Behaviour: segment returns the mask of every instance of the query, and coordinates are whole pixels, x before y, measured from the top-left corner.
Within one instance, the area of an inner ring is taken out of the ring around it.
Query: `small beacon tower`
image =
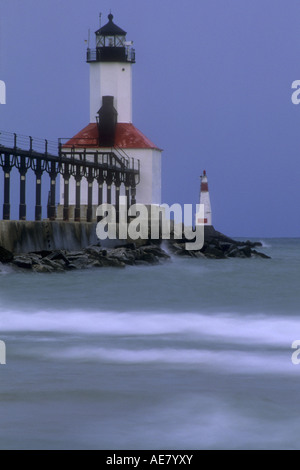
[[[202,214],[197,213],[195,219],[195,225],[200,225],[211,226],[212,224],[212,216],[210,198],[208,186],[208,182],[207,177],[205,169],[202,176],[200,176],[201,180],[200,195],[200,204],[204,205],[204,220],[201,215]]]

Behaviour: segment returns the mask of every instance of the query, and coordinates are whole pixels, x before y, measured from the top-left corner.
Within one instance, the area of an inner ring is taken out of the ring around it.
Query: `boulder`
[[[154,245],[150,244],[152,245],[148,245],[140,247],[139,251],[141,252],[142,249],[143,253],[150,253],[154,255],[159,258],[169,259],[170,257],[160,246]]]
[[[206,257],[212,257],[216,259],[223,259],[226,257],[221,249],[217,248],[214,244],[211,243],[202,248]]]
[[[149,266],[149,263],[147,261],[143,260],[136,260],[135,263],[136,266]]]
[[[260,256],[265,259],[270,258],[266,255],[260,254],[251,249],[257,246],[262,246],[261,242],[251,242],[250,240],[244,241],[237,241],[215,230],[213,226],[204,226],[204,244],[201,250],[194,251],[194,250],[189,251],[185,250],[185,242],[187,241],[184,237],[179,240],[172,239],[168,241],[168,246],[175,256],[179,256],[194,257],[214,259],[237,258],[249,258],[254,255],[258,257]],[[201,255],[196,253],[201,253]]]
[[[28,255],[32,261],[32,265],[39,264],[41,263],[42,259],[41,255],[38,255],[34,253],[29,253]]]
[[[68,254],[67,258],[68,258],[69,263],[74,265],[77,267],[75,268],[82,269],[88,267],[89,261],[90,261],[89,256],[85,254],[82,252],[78,252],[76,253]]]
[[[149,262],[147,263],[153,264],[157,264],[159,263],[159,259],[156,255],[151,252],[144,251],[143,249],[140,249],[140,255],[139,260]]]
[[[33,264],[32,270],[37,273],[51,273],[55,271],[54,268],[53,268],[50,266],[42,264],[35,264],[34,266]]]
[[[243,251],[238,248],[240,247],[233,247],[228,253],[228,257],[233,258],[246,258],[246,256],[243,252]]]
[[[106,255],[103,253],[107,253],[107,251],[102,249],[101,247],[97,246],[91,246],[82,251],[84,252],[84,253],[92,256],[96,258],[98,258],[99,255],[104,256]]]
[[[14,265],[20,268],[27,269],[32,269],[32,260],[29,255],[18,255],[20,256],[15,256],[12,262]]]
[[[12,261],[14,257],[13,253],[12,253],[6,249],[4,247],[0,246],[0,262],[6,264],[4,263],[8,263]]]
[[[55,271],[61,272],[64,271],[64,266],[62,266],[61,262],[62,260],[53,261],[47,257],[42,259],[41,265],[50,267]],[[65,264],[64,261],[63,263]]]
[[[255,257],[259,257],[265,259],[270,259],[272,258],[267,255],[263,253],[259,252],[255,250],[252,250],[252,256]]]
[[[125,248],[119,247],[109,251],[108,255],[110,259],[116,259],[126,264],[133,265],[135,264],[136,255],[135,251]]]
[[[118,259],[110,258],[111,257],[107,257],[105,258],[104,258],[100,261],[101,265],[101,267],[113,267],[124,268],[126,264]]]
[[[70,263],[71,264],[66,265],[65,269],[68,270],[74,270],[78,269],[74,264]]]
[[[226,242],[219,242],[219,248],[225,253],[229,252],[233,247],[232,243]]]
[[[242,253],[247,257],[251,257],[251,249],[250,245],[247,245],[243,246],[239,248]]]
[[[137,248],[136,244],[134,242],[130,242],[130,243],[123,244],[118,246],[118,248],[125,248],[129,250],[136,250]]]
[[[49,260],[58,261],[62,261],[66,264],[69,264],[70,262],[66,255],[66,252],[61,250],[57,250],[59,251],[54,251],[45,257]]]

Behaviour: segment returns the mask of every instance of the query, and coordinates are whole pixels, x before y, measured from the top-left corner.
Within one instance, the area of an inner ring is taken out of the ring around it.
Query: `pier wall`
[[[78,222],[48,221],[49,220],[39,221],[8,221],[4,220],[0,222],[0,245],[13,253],[26,253],[35,251],[52,250],[62,250],[75,251],[86,247],[99,241],[96,234],[96,223]]]

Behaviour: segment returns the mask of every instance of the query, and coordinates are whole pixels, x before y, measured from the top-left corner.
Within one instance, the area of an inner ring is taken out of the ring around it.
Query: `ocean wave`
[[[184,348],[180,349],[164,348],[136,349],[128,349],[78,346],[78,347],[61,348],[58,350],[48,350],[45,356],[58,361],[70,360],[78,363],[87,362],[113,363],[120,364],[167,364],[171,365],[196,367],[202,370],[235,374],[285,374],[298,373],[295,368],[290,359],[280,352],[249,352],[233,350],[221,351],[213,351],[205,349],[188,349]]]
[[[260,240],[258,241],[262,244],[262,248],[271,248],[272,246],[271,244],[264,241],[264,240]]]
[[[14,270],[11,266],[5,265],[1,263],[0,264],[0,275],[2,275],[12,273],[14,272]]]
[[[48,332],[52,333],[111,336],[123,337],[128,336],[135,337],[168,335],[176,338],[199,340],[208,340],[217,344],[218,341],[225,342],[232,344],[275,346],[287,347],[300,336],[300,318],[292,317],[278,317],[263,315],[243,315],[239,313],[229,314],[164,313],[132,312],[123,313],[115,312],[95,312],[73,311],[64,312],[54,311],[42,311],[33,313],[14,311],[1,311],[0,316],[0,333],[7,333],[11,332],[26,333]]]

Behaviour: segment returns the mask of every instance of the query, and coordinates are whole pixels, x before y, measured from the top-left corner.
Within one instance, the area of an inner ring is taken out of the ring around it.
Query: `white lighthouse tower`
[[[140,181],[136,188],[136,202],[148,205],[161,204],[161,160],[162,150],[158,147],[132,124],[132,67],[135,62],[135,52],[132,41],[126,41],[126,32],[113,22],[113,14],[108,14],[108,22],[95,32],[95,49],[87,48],[87,62],[90,68],[90,120],[88,125],[65,143],[64,148],[69,147],[79,152],[86,149],[92,151],[121,153],[129,161],[140,161]],[[86,180],[82,179],[81,188],[81,202],[82,211],[84,215],[87,202],[88,186]],[[76,199],[76,183],[73,176],[70,180],[70,193],[69,200],[70,206],[74,206]],[[98,190],[97,183],[93,182],[93,201],[95,214]],[[61,180],[60,193],[60,205],[64,205],[64,184]],[[105,186],[104,182],[103,201],[105,203]]]
[[[196,225],[200,225],[211,226],[212,224],[212,215],[210,199],[208,184],[208,181],[205,169],[202,176],[200,176],[201,180],[200,193],[200,205],[204,205],[204,219],[203,216],[203,212],[201,216],[201,212],[197,213],[195,219],[195,223]]]
[[[95,124],[103,96],[114,96],[114,106],[118,114],[118,122],[127,123],[132,123],[132,64],[135,63],[135,52],[132,47],[133,41],[126,41],[126,32],[113,23],[113,14],[108,15],[109,22],[95,33],[96,39],[96,50],[87,49],[87,61],[90,66],[90,122]]]

